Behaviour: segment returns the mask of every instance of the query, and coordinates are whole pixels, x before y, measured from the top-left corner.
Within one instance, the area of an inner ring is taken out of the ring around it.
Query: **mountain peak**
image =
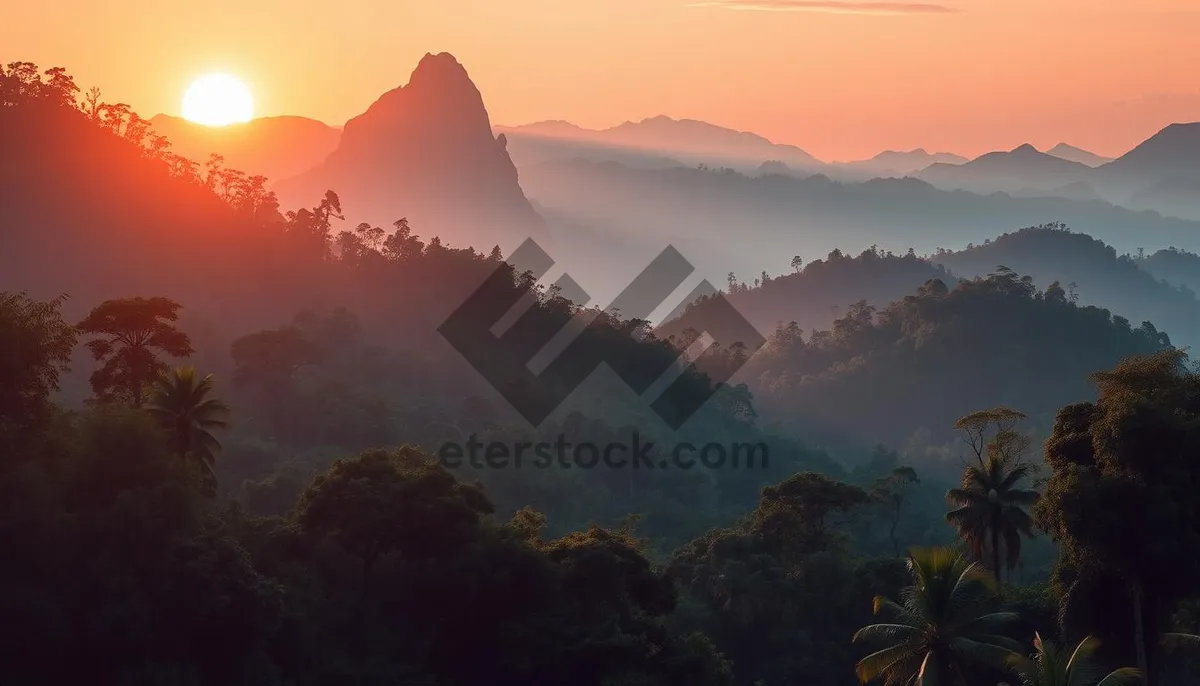
[[[1052,154],[1066,152],[1079,152],[1083,149],[1068,144],[1064,142],[1060,142],[1046,152]]]
[[[408,87],[429,82],[440,83],[459,81],[471,82],[466,70],[451,53],[443,52],[438,54],[427,53],[419,62],[411,74]]]
[[[1015,148],[1011,152],[1014,154],[1025,154],[1027,155],[1033,153],[1040,154],[1036,147],[1029,143],[1025,143]]]
[[[1061,142],[1047,151],[1049,155],[1063,159],[1080,163],[1092,167],[1096,167],[1111,161],[1111,159],[1072,145]]]
[[[506,150],[507,139],[496,139],[481,95],[464,68],[452,54],[426,54],[413,70],[408,83],[383,94],[363,113],[347,121],[338,146],[320,166],[276,186],[280,199],[290,205],[301,205],[331,188],[340,193],[348,216],[385,225],[404,215],[427,235],[438,235],[455,243],[485,249],[514,237],[524,239],[543,225],[519,186],[516,170]]]

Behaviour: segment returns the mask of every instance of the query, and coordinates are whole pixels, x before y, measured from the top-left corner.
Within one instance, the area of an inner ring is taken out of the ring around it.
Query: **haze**
[[[1030,142],[1041,148],[1066,140],[1104,155],[1117,156],[1169,122],[1200,120],[1200,94],[1190,73],[1198,11],[1186,0],[1040,2],[1032,0],[943,0],[939,3],[635,0],[392,2],[243,2],[231,0],[146,6],[137,12],[114,11],[114,3],[56,0],[12,6],[0,31],[8,53],[47,64],[69,64],[82,85],[101,84],[109,98],[129,103],[138,112],[178,114],[182,89],[199,74],[215,71],[236,73],[254,89],[259,115],[299,114],[339,125],[406,78],[411,66],[427,51],[449,50],[469,65],[496,124],[518,124],[557,118],[595,129],[659,114],[699,119],[800,146],[825,160],[858,159],[888,149],[946,150],[969,156]]]

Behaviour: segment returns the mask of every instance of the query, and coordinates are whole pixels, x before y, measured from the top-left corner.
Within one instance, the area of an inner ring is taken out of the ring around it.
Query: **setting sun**
[[[182,104],[183,117],[195,123],[211,126],[222,126],[234,123],[249,121],[253,114],[253,98],[247,86],[237,78],[226,74],[210,74],[199,78],[191,84],[185,93]]]

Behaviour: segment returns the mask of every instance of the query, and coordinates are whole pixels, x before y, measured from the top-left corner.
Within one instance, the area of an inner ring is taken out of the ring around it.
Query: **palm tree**
[[[1004,634],[1020,620],[1016,613],[992,611],[996,586],[994,578],[980,565],[967,559],[962,552],[946,548],[910,550],[909,566],[915,584],[902,591],[903,605],[879,596],[874,601],[875,615],[885,622],[866,626],[857,632],[853,640],[885,644],[883,648],[863,658],[856,664],[856,673],[863,684],[881,678],[886,686],[965,686],[972,671],[979,668],[1003,669],[1012,655],[1021,649],[1020,644]]]
[[[182,367],[160,376],[153,389],[148,410],[168,434],[174,452],[182,459],[195,461],[209,482],[215,482],[214,462],[215,454],[221,446],[211,431],[225,428],[230,408],[219,400],[208,397],[213,389],[213,376],[209,374],[200,379],[193,367]]]
[[[1087,637],[1068,655],[1052,643],[1046,642],[1036,633],[1034,643],[1035,653],[1031,658],[1023,655],[1013,656],[1010,660],[1010,667],[1026,686],[1134,686],[1142,683],[1142,673],[1138,669],[1125,667],[1106,674],[1094,658],[1100,642],[1094,637]]]
[[[990,553],[992,571],[999,582],[1002,575],[1002,549],[1006,554],[1004,562],[1010,572],[1020,559],[1022,534],[1030,539],[1034,536],[1032,519],[1026,509],[1037,501],[1037,491],[1018,489],[1018,484],[1033,472],[1033,465],[992,453],[977,465],[968,466],[963,475],[960,488],[951,489],[947,494],[947,500],[956,508],[945,514],[946,521],[954,526],[977,560],[984,560],[985,552]]]

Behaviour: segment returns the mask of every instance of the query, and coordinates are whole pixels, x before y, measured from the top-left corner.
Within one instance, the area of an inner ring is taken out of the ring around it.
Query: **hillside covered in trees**
[[[932,279],[911,295],[879,309],[860,301],[828,329],[806,334],[793,324],[780,327],[744,370],[764,421],[777,421],[811,430],[828,427],[867,439],[900,446],[919,433],[943,443],[963,407],[1017,406],[1045,427],[1059,406],[1091,395],[1086,380],[1089,371],[1111,367],[1125,357],[1155,353],[1170,346],[1170,338],[1148,323],[1137,327],[1103,309],[1075,304],[1058,282],[1039,290],[1029,278],[1005,269],[986,277],[960,282],[952,288],[940,280]]]
[[[1080,303],[1105,307],[1133,322],[1151,321],[1180,345],[1191,345],[1200,340],[1200,301],[1193,290],[1184,283],[1162,276],[1152,268],[1152,263],[1128,254],[1120,254],[1111,246],[1084,233],[1078,233],[1061,224],[1049,224],[1004,234],[989,242],[956,252],[942,251],[929,258],[957,275],[969,277],[988,273],[1000,265],[1034,277],[1040,284],[1057,281]]]
[[[1148,255],[1143,253],[1139,256],[1138,265],[1144,270],[1167,282],[1195,293],[1200,291],[1200,256],[1193,253],[1173,248],[1163,249]]]

